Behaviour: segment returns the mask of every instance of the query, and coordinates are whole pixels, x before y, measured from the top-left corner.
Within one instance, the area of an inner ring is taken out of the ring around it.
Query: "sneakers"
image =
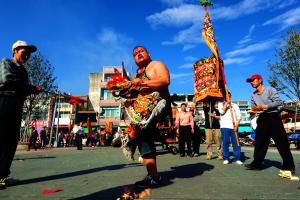
[[[197,157],[201,156],[199,155],[201,154],[196,153],[192,156]]]
[[[0,178],[0,190],[5,189],[6,189],[6,182],[7,178]]]
[[[161,186],[161,177],[158,178],[160,179],[155,180],[151,175],[147,175],[142,181],[139,181],[135,183],[136,186],[140,188],[153,188]]]
[[[299,181],[299,177],[291,175],[293,174],[293,171],[289,170],[280,170],[278,175],[283,178],[290,179],[291,180],[295,180]]]
[[[223,163],[225,165],[229,164],[229,161],[228,160],[224,160]]]
[[[235,161],[235,163],[239,165],[244,165],[242,164],[244,163],[239,160]]]

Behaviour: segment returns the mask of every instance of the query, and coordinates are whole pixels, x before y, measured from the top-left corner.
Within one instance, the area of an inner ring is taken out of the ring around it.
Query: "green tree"
[[[56,78],[53,73],[54,72],[54,68],[49,61],[44,58],[40,52],[35,53],[25,65],[28,72],[29,80],[32,85],[41,86],[48,92],[43,92],[39,94],[33,94],[29,96],[25,102],[23,112],[23,119],[25,130],[21,136],[21,141],[27,141],[27,128],[29,123],[33,120],[41,120],[46,118],[48,114],[48,109],[50,101],[49,102],[51,93],[56,93],[58,88],[55,82]]]
[[[290,29],[285,36],[283,36],[278,46],[275,50],[275,55],[276,59],[274,63],[268,62],[268,66],[272,73],[268,80],[269,84],[285,95],[287,97],[292,100],[300,100],[300,32],[294,29]]]

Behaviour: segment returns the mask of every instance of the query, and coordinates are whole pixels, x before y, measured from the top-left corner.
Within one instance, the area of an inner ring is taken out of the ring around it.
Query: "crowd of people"
[[[28,74],[24,66],[31,54],[37,50],[36,46],[30,45],[26,42],[22,41],[18,41],[12,45],[13,59],[4,59],[0,64],[0,126],[2,127],[0,145],[0,189],[4,189],[10,185],[10,169],[19,139],[23,105],[26,97],[32,93],[38,93],[43,92],[43,88],[39,86],[34,86],[29,83]],[[162,61],[155,61],[151,59],[150,54],[146,48],[142,46],[138,46],[133,49],[133,58],[138,68],[136,76],[132,81],[132,85],[141,86],[140,95],[150,95],[154,92],[158,92],[159,96],[165,103],[162,109],[147,126],[139,131],[135,140],[136,147],[137,146],[147,172],[145,178],[135,183],[136,186],[141,188],[152,187],[156,187],[162,185],[162,178],[159,173],[157,167],[157,157],[155,144],[157,128],[157,123],[172,118],[171,99],[168,87],[170,83],[170,75],[167,67]],[[254,151],[254,159],[250,164],[246,164],[245,167],[250,170],[261,170],[263,162],[267,151],[270,138],[274,139],[277,148],[283,160],[281,172],[295,173],[295,167],[285,131],[279,115],[279,107],[282,103],[277,92],[274,88],[263,86],[263,79],[260,75],[256,74],[246,80],[255,90],[252,96],[252,110],[258,115],[256,133],[256,139]],[[241,152],[241,148],[237,139],[237,131],[241,117],[239,107],[235,104],[231,102],[231,95],[226,93],[222,102],[212,102],[204,105],[206,134],[207,160],[213,159],[212,150],[212,143],[215,142],[217,150],[217,159],[222,160],[225,166],[232,161],[239,165],[243,164],[240,156]],[[176,115],[175,128],[179,128],[179,153],[180,157],[187,155],[188,157],[199,156],[199,139],[195,124],[194,111],[191,109],[187,111],[187,105],[183,103],[181,106],[181,111]],[[64,134],[60,133],[58,137],[58,145],[73,145],[75,141],[78,150],[82,150],[82,140],[85,136],[82,123],[73,127],[71,133]],[[32,135],[28,149],[35,145],[37,140],[37,131],[32,129]],[[96,133],[89,136],[89,141],[93,146],[100,136]],[[46,130],[40,133],[43,147],[47,143],[47,132]],[[230,159],[229,148],[230,142],[233,147],[234,158]]]
[[[43,149],[49,146],[53,147],[56,140],[57,147],[78,147],[79,150],[82,150],[82,146],[89,146],[93,147],[100,146],[110,146],[115,133],[107,134],[100,133],[102,132],[98,130],[93,130],[91,134],[85,133],[81,122],[77,125],[70,131],[65,129],[58,132],[57,137],[57,142],[56,139],[56,130],[53,131],[51,142],[50,139],[51,135],[50,132],[50,128],[44,127],[39,133],[34,126],[30,128],[28,143],[28,152],[32,147],[36,150],[40,148]]]

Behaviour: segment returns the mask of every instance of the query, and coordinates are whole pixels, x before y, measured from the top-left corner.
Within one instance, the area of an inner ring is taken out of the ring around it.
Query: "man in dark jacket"
[[[36,46],[29,45],[24,41],[18,41],[13,44],[12,48],[13,58],[11,59],[5,59],[0,62],[0,126],[2,129],[0,133],[0,189],[5,189],[9,182],[8,176],[10,173],[10,167],[15,153],[19,138],[23,106],[26,97],[32,93],[38,93],[43,91],[42,87],[29,84],[28,75],[24,65],[30,57],[31,53],[37,50]]]

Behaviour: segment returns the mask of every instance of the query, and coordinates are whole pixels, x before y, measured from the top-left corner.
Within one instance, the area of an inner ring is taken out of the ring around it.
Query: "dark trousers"
[[[44,147],[48,144],[47,139],[48,138],[41,138],[42,143],[42,147]]]
[[[195,126],[195,131],[193,135],[192,133],[192,139],[193,153],[197,154],[195,153],[199,154],[200,142],[201,134],[200,136],[200,131],[196,131],[196,127]]]
[[[36,139],[30,139],[28,146],[28,150],[27,148],[28,152],[31,148],[33,146],[35,150],[37,150]]]
[[[191,155],[192,151],[191,150],[191,126],[180,126],[179,129],[179,153],[181,154],[185,154],[185,142],[187,145],[187,154],[190,155]]]
[[[287,170],[294,170],[295,168],[293,157],[291,153],[286,133],[279,115],[278,113],[271,113],[267,114],[261,114],[257,120],[257,124],[255,140],[254,163],[258,164],[262,163],[266,155],[268,148],[271,137],[273,139],[283,161],[282,165],[282,169]]]
[[[76,145],[78,150],[82,150],[82,136],[80,135],[76,135]]]
[[[21,122],[21,117],[23,102],[18,100],[14,97],[0,96],[0,129],[1,127],[0,136],[0,178],[6,178],[10,173],[10,169],[16,150],[19,138]]]

